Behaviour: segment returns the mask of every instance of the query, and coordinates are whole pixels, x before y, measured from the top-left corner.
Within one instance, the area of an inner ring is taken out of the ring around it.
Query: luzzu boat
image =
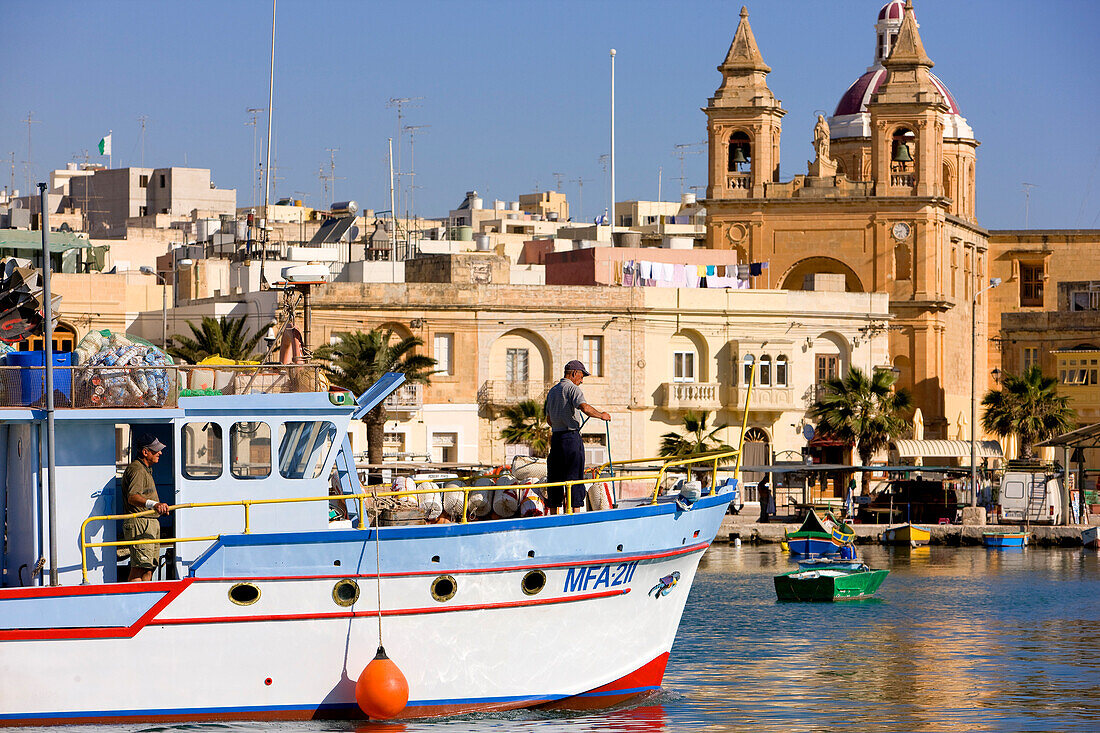
[[[1027,546],[1030,535],[1030,532],[991,531],[982,533],[982,538],[984,546],[991,548],[1021,548]]]
[[[855,534],[851,527],[837,519],[830,513],[825,513],[823,517],[811,508],[798,531],[786,534],[786,540],[791,555],[833,555],[839,553],[842,547],[851,546],[855,539]]]
[[[829,601],[862,599],[873,595],[890,571],[871,569],[863,565],[856,568],[826,568],[802,569],[775,576],[774,583],[778,599],[782,601]]]
[[[384,494],[359,485],[346,427],[400,384],[400,377],[371,389],[353,405],[330,399],[322,389],[308,367],[264,368],[262,374],[234,380],[246,394],[162,395],[158,407],[89,407],[72,385],[72,408],[55,410],[56,468],[47,467],[44,411],[24,406],[0,410],[0,510],[6,511],[7,534],[0,558],[0,725],[30,725],[189,720],[360,718],[355,682],[381,642],[408,682],[409,700],[397,717],[414,718],[529,707],[600,708],[658,689],[699,560],[714,538],[734,491],[723,485],[685,506],[682,497],[648,494],[605,511],[445,524],[370,527],[370,503]],[[168,446],[153,471],[160,498],[173,506],[165,527],[163,580],[123,584],[116,552],[129,543],[119,539],[116,467],[138,433],[151,433]],[[335,470],[351,520],[330,521],[330,472]],[[665,464],[715,463],[729,453]],[[664,469],[647,477],[660,487]],[[56,491],[45,485],[52,472]]]
[[[883,532],[883,540],[885,544],[913,547],[929,545],[931,534],[930,530],[911,524],[907,523],[894,527],[890,527]]]

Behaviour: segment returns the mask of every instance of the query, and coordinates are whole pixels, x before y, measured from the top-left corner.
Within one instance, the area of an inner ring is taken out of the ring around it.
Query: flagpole
[[[113,139],[112,141],[112,147],[110,147],[108,152],[109,160],[109,164],[108,168],[109,170],[113,169]],[[108,139],[110,139],[113,132],[113,130],[109,130]]]
[[[275,45],[276,0],[272,0],[272,29],[270,63],[269,92],[269,99],[267,129],[267,143],[265,173],[264,208],[260,272],[261,282],[266,282],[266,275],[264,269],[269,236],[270,222],[269,200],[270,188],[271,145],[273,109],[273,93]]]
[[[610,124],[610,154],[609,158],[610,176],[610,235],[612,247],[614,245],[615,207],[615,63],[616,49],[610,49],[611,69]]]

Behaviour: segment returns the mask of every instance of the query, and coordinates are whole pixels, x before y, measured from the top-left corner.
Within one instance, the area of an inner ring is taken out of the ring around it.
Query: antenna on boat
[[[55,443],[53,380],[53,316],[50,272],[52,268],[49,249],[49,213],[48,188],[46,183],[38,183],[41,199],[41,208],[43,295],[43,327],[45,376],[46,438],[48,504],[50,586],[59,586],[57,563],[55,463],[54,447]]]
[[[273,94],[275,43],[276,0],[272,0],[272,31],[271,42],[269,90],[269,103],[267,111],[267,141],[264,192],[264,210],[261,253],[260,258],[261,265],[260,270],[261,282],[266,283],[265,267],[266,253],[269,238],[270,222],[269,199],[270,192],[271,146],[273,110]]]

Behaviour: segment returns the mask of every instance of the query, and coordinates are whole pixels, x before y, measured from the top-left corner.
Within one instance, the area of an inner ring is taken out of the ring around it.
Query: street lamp
[[[970,448],[970,469],[971,507],[977,507],[976,431],[977,427],[976,392],[976,361],[977,339],[977,326],[976,311],[978,298],[983,293],[1002,284],[1000,278],[991,278],[988,285],[980,290],[976,290],[973,295],[971,305],[972,336],[971,363],[971,425]]]
[[[162,348],[166,353],[167,331],[167,295],[168,287],[164,277],[158,273],[150,266],[140,266],[140,272],[154,276],[162,286]]]

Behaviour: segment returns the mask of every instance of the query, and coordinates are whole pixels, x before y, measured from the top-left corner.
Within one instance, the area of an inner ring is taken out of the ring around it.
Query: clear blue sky
[[[416,2],[335,2],[279,0],[274,124],[278,195],[325,205],[318,173],[336,147],[336,199],[354,198],[367,208],[388,209],[386,138],[397,137],[396,110],[386,107],[391,97],[424,97],[407,111],[406,125],[428,125],[415,141],[416,209],[421,216],[441,216],[460,203],[466,190],[475,188],[487,201],[555,187],[557,171],[576,213],[579,177],[584,179],[582,212],[588,220],[607,204],[607,179],[598,158],[608,150],[609,48],[617,48],[617,199],[657,198],[659,167],[663,169],[663,198],[675,199],[681,191],[675,145],[705,140],[704,107],[720,81],[718,71],[736,28],[740,2]],[[16,156],[16,187],[26,188],[27,112],[34,111],[32,150],[35,181],[87,151],[113,129],[115,166],[141,163],[139,115],[148,115],[144,154],[145,165],[209,167],[218,186],[237,188],[239,206],[252,200],[252,134],[246,108],[267,106],[271,2],[246,0],[26,2],[3,3],[4,42],[0,43],[0,182],[8,184],[11,152]],[[1024,182],[1031,183],[1031,228],[1100,228],[1100,45],[1096,43],[1100,6],[1091,0],[916,0],[915,7],[925,47],[979,139],[978,217],[987,229],[1024,226]],[[752,27],[771,72],[768,84],[787,110],[782,137],[782,178],[805,172],[816,111],[832,112],[841,95],[872,61],[878,0],[758,0],[748,3]],[[686,188],[705,185],[705,154],[685,157]],[[408,137],[404,137],[403,167],[408,168]]]

